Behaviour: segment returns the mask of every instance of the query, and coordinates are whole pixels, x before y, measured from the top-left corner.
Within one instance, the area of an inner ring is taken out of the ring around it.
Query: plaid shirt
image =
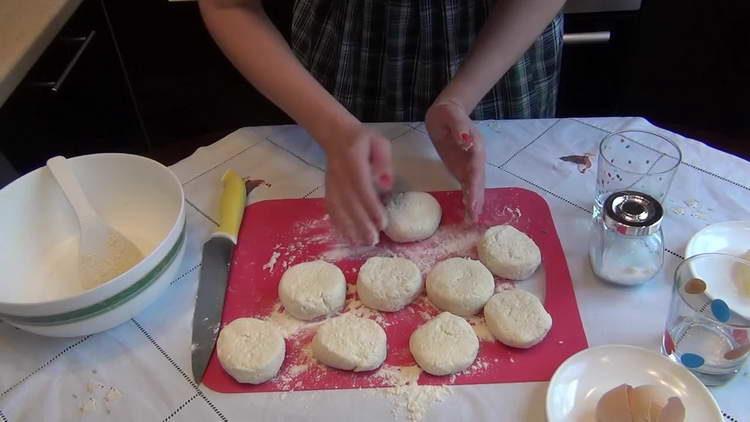
[[[433,101],[456,72],[469,51],[493,6],[493,0],[471,0],[415,1],[405,0],[297,0],[294,5],[290,45],[302,63],[335,98],[362,121],[421,121]],[[535,118],[554,117],[562,49],[563,18],[561,14],[556,17],[519,61],[509,70],[480,102],[471,114],[474,119]]]

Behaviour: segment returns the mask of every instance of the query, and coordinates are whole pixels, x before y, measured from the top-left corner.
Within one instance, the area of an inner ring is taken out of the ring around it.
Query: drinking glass
[[[662,136],[649,132],[637,130],[628,130],[610,134],[601,141],[600,146],[597,169],[597,179],[593,212],[594,219],[600,217],[603,204],[607,197],[612,193],[622,191],[636,191],[650,195],[663,204],[679,164],[682,158],[681,151],[674,142]]]
[[[747,359],[750,346],[748,335],[750,331],[750,261],[726,254],[711,253],[694,256],[682,262],[676,270],[672,298],[662,344],[663,353],[690,370],[708,386],[720,385],[730,380],[740,369]]]

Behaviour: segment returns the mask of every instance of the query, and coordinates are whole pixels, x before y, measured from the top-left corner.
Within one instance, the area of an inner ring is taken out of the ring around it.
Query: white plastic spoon
[[[81,284],[84,289],[90,289],[110,280],[136,265],[144,257],[139,249],[128,239],[104,221],[93,208],[89,202],[65,157],[57,156],[47,160],[47,166],[63,191],[78,217],[80,229],[79,254],[79,273]]]

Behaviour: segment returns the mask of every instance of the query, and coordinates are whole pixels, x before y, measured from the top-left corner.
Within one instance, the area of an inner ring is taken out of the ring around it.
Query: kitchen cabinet
[[[58,154],[70,156],[105,151],[117,151],[144,154],[170,162],[188,155],[192,150],[240,126],[291,123],[289,117],[258,93],[225,58],[206,30],[196,2],[85,0],[0,111],[0,152],[20,174],[43,165],[48,157]],[[747,138],[749,118],[737,101],[747,89],[741,78],[749,68],[747,56],[737,53],[744,49],[740,22],[747,17],[747,6],[726,0],[680,8],[675,0],[606,0],[571,0],[566,8],[564,45],[557,111],[558,117],[625,115],[641,115],[660,125],[706,140],[691,130],[696,127],[733,133],[737,138]],[[267,12],[285,37],[290,32],[292,0],[264,1]],[[673,10],[684,24],[664,26]],[[718,20],[729,24],[711,26]]]
[[[176,2],[145,0],[130,1],[104,0],[112,22],[113,31],[120,47],[126,70],[130,78],[154,150],[200,135],[250,125],[277,124],[291,121],[288,117],[253,88],[224,56],[209,34],[200,15],[197,2]],[[269,15],[275,16],[292,5],[290,1],[268,2]]]
[[[0,110],[0,151],[19,173],[23,174],[45,164],[49,157],[59,154],[70,156],[100,152],[145,153],[148,148],[147,138],[139,123],[136,109],[127,84],[101,2],[97,0],[86,0],[80,6]]]
[[[565,15],[565,34],[558,101],[558,117],[597,116],[613,116],[621,114],[622,110],[621,98],[625,87],[630,78],[629,59],[633,52],[638,25],[638,11],[605,12],[591,13],[569,13]]]
[[[631,55],[628,67],[632,75],[624,89],[623,102],[625,111],[631,114],[637,112],[650,118],[658,124],[701,138],[701,134],[722,134],[719,146],[750,158],[750,147],[746,144],[750,134],[750,110],[746,103],[750,95],[750,85],[746,82],[750,71],[750,38],[747,34],[747,22],[750,17],[750,1],[721,0],[706,2],[684,2],[676,0],[645,0],[641,14],[635,52]]]
[[[683,2],[676,0],[643,0],[637,12],[566,14],[565,33],[609,32],[611,36],[610,41],[584,44],[568,43],[564,49],[558,111],[559,117],[620,115],[641,116],[662,127],[702,141],[745,158],[750,158],[747,140],[750,136],[750,113],[744,103],[750,95],[750,86],[746,82],[750,69],[750,57],[745,53],[750,47],[750,38],[746,36],[745,22],[750,18],[750,3],[725,0],[710,2]],[[590,0],[584,0],[578,9],[585,9],[594,3]]]
[[[42,165],[49,157],[59,154],[70,156],[99,152],[123,152],[143,154],[172,161],[214,138],[209,135],[243,126],[292,122],[289,118],[260,94],[240,75],[223,55],[205,28],[196,2],[85,0],[0,110],[0,151],[21,175]],[[287,20],[278,22],[282,32],[287,34],[292,1],[269,2],[267,9],[271,17],[286,16]]]

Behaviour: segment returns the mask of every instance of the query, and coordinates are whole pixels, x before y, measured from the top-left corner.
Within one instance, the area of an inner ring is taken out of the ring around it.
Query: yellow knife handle
[[[238,233],[245,207],[247,193],[244,181],[234,170],[228,169],[221,178],[223,185],[223,191],[220,199],[219,220],[219,226],[215,234],[224,236],[236,243]]]

